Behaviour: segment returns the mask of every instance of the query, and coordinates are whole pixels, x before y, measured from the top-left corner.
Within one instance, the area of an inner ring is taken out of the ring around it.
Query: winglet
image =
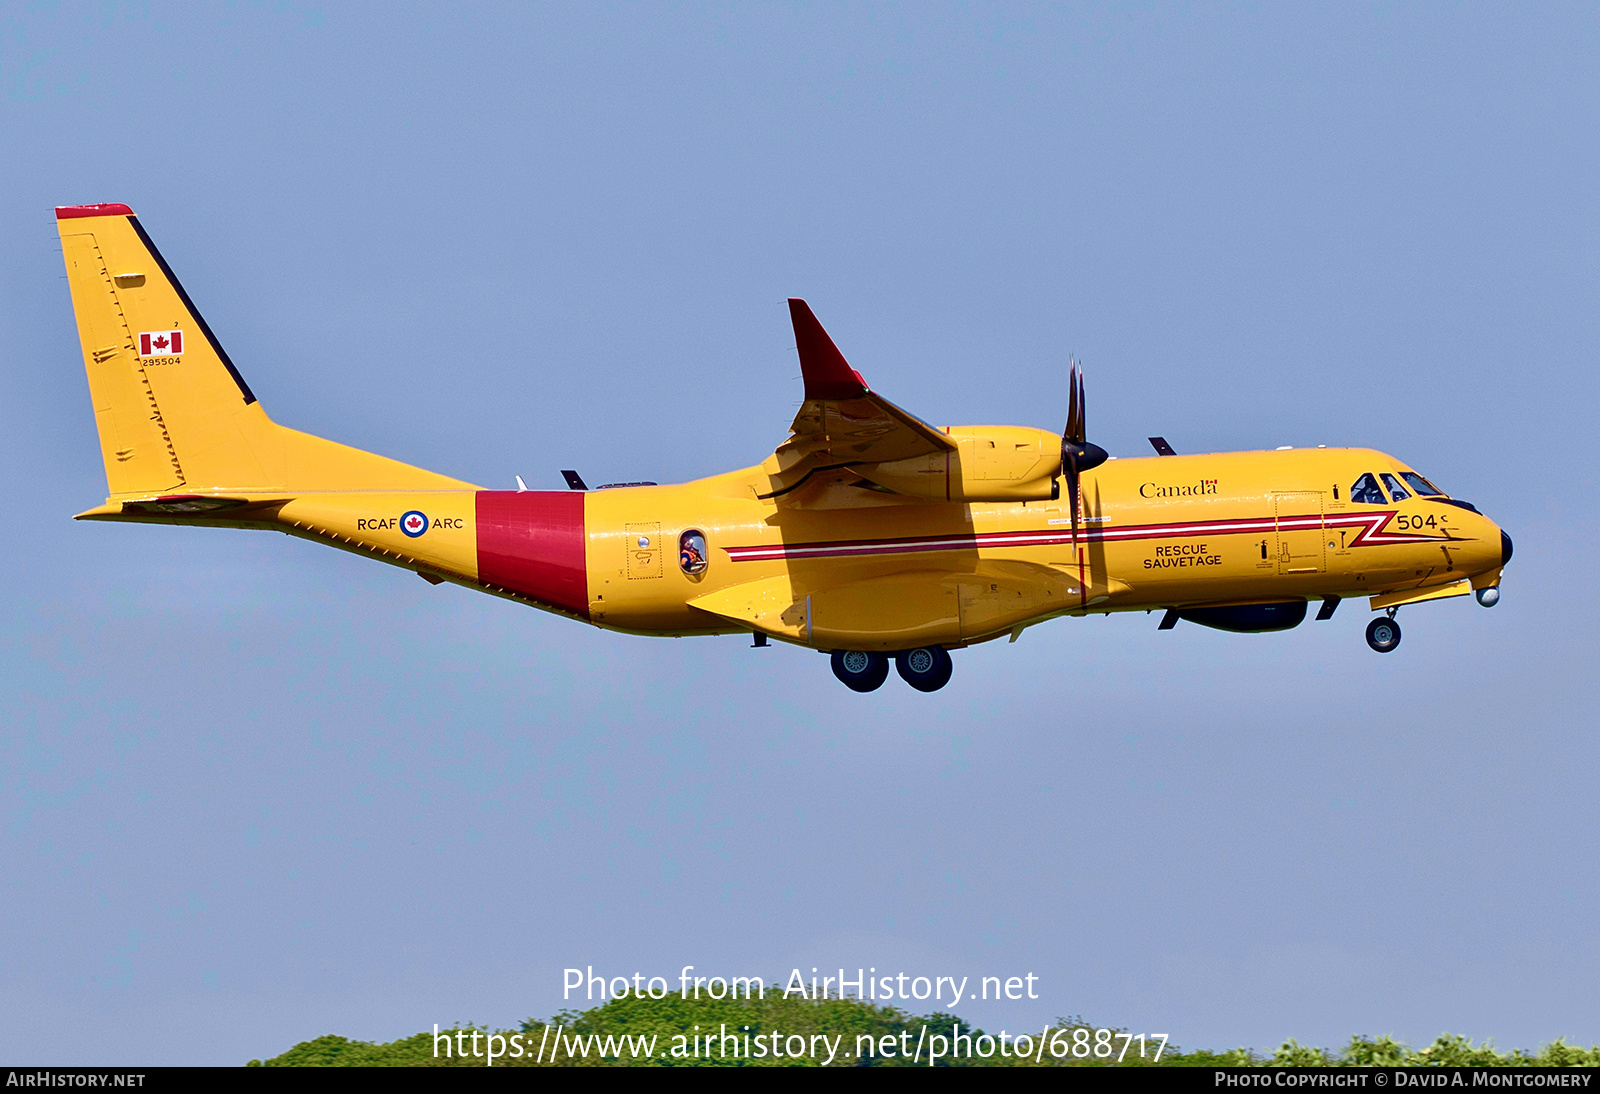
[[[851,368],[804,300],[790,297],[789,305],[804,382],[806,399],[831,400],[856,399],[868,394],[869,390],[861,375]]]

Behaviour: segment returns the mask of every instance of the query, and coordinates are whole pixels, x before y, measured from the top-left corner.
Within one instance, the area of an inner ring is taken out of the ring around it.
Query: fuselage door
[[[656,522],[642,523],[625,523],[626,573],[631,580],[659,578],[663,575],[660,523]]]
[[[1275,509],[1277,570],[1280,575],[1295,575],[1325,572],[1327,544],[1324,528],[1324,493],[1319,491],[1276,492],[1272,495]]]

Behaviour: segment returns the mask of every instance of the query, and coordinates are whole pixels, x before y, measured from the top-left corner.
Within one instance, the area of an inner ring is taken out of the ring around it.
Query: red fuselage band
[[[479,491],[475,497],[479,580],[569,613],[589,618],[583,491]]]

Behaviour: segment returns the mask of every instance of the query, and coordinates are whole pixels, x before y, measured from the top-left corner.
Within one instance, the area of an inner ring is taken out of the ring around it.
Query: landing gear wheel
[[[852,690],[864,693],[874,691],[884,683],[888,674],[888,658],[884,653],[856,651],[833,651],[831,655],[832,669],[837,678]]]
[[[1382,653],[1391,652],[1399,646],[1401,639],[1401,630],[1397,621],[1389,618],[1381,618],[1371,621],[1366,630],[1366,640],[1373,650]]]
[[[949,653],[943,647],[923,647],[895,654],[897,671],[908,684],[919,691],[932,692],[940,689],[949,681],[953,668]]]

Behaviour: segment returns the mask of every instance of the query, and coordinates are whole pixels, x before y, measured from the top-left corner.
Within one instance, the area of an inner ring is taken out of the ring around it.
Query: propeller
[[[1081,368],[1073,360],[1069,374],[1069,406],[1067,423],[1062,435],[1061,458],[1061,473],[1067,482],[1071,511],[1073,543],[1076,547],[1078,536],[1080,480],[1081,473],[1093,469],[1106,461],[1108,454],[1104,449],[1086,440],[1086,402]]]

